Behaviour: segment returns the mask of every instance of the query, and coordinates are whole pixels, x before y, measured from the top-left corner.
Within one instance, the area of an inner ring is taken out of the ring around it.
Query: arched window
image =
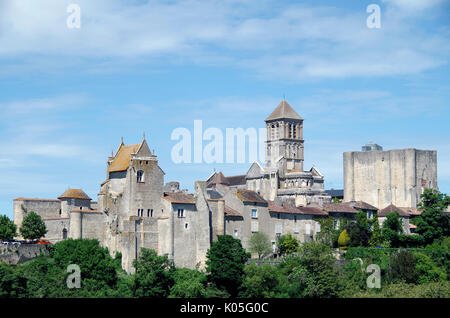
[[[67,239],[67,232],[68,232],[66,228],[64,228],[62,232],[63,239]]]
[[[144,171],[140,170],[137,173],[137,182],[140,183],[144,182]]]

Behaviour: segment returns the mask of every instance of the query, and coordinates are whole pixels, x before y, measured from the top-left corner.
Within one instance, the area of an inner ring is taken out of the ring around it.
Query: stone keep
[[[380,209],[383,209],[391,204],[402,207],[416,207],[425,188],[438,189],[437,182],[437,152],[433,151],[412,149],[402,149],[400,150],[378,151],[366,151],[346,152],[343,154],[344,174],[344,201],[364,201]]]

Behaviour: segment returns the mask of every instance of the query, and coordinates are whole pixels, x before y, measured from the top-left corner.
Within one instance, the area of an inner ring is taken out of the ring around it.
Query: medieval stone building
[[[218,235],[228,234],[240,239],[244,248],[248,248],[248,241],[254,232],[265,232],[270,239],[275,253],[277,237],[290,233],[301,242],[310,241],[320,232],[320,218],[330,215],[352,215],[361,210],[371,215],[376,208],[364,202],[353,202],[342,204],[331,203],[331,197],[324,192],[324,176],[314,167],[307,171],[303,170],[304,153],[303,120],[284,99],[266,120],[267,139],[265,168],[255,161],[245,175],[225,177],[222,172],[214,173],[204,181],[196,181],[193,195],[179,188],[179,182],[164,183],[164,172],[159,165],[157,156],[150,149],[145,138],[138,144],[126,146],[122,140],[117,150],[106,162],[106,180],[101,183],[96,203],[80,189],[68,189],[57,199],[36,199],[18,198],[14,200],[14,221],[20,227],[24,216],[30,211],[34,211],[40,215],[46,224],[48,231],[46,238],[54,242],[69,238],[81,238],[96,239],[114,255],[119,251],[122,255],[122,267],[129,272],[133,272],[133,260],[138,259],[141,248],[155,249],[159,255],[166,255],[173,260],[176,266],[192,268],[204,265],[207,251]]]

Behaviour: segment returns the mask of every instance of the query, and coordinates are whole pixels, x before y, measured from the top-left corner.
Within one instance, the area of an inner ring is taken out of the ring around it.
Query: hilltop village
[[[277,238],[289,233],[301,242],[312,241],[321,230],[318,218],[330,216],[336,218],[335,227],[339,228],[339,219],[344,216],[353,219],[358,212],[364,211],[370,220],[376,214],[380,223],[384,221],[386,214],[398,210],[405,234],[413,233],[415,226],[409,222],[410,217],[421,214],[416,207],[425,188],[437,189],[437,151],[410,149],[384,151],[377,144],[368,144],[360,151],[344,152],[344,191],[324,191],[324,176],[315,166],[305,171],[303,166],[304,158],[303,119],[284,99],[265,120],[267,133],[265,166],[255,161],[244,175],[226,176],[221,172],[215,172],[205,180],[195,182],[193,194],[181,189],[178,182],[164,182],[164,172],[159,165],[157,155],[151,151],[144,136],[141,144],[125,145],[122,140],[117,150],[106,162],[106,180],[101,183],[97,201],[93,201],[82,189],[68,189],[56,199],[40,199],[19,197],[14,200],[14,222],[19,228],[27,211],[33,211],[40,215],[48,230],[45,238],[54,243],[69,238],[95,238],[114,255],[117,251],[122,254],[122,267],[128,272],[133,272],[133,260],[137,259],[142,247],[153,249],[160,255],[167,255],[179,267],[193,268],[204,265],[207,251],[219,235],[227,234],[241,240],[243,247],[247,248],[252,233],[263,232],[269,236],[275,254]]]

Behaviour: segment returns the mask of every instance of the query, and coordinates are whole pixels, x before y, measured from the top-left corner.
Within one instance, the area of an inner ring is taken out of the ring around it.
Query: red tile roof
[[[262,203],[266,203],[268,202],[257,193],[251,190],[245,190],[239,189],[237,192],[237,194],[238,198],[242,200],[244,202]]]
[[[385,216],[388,214],[395,212],[398,212],[399,216],[405,217],[409,216],[409,213],[405,212],[402,208],[396,207],[395,205],[391,204],[390,205],[381,210],[378,214],[378,216],[384,217]]]
[[[60,202],[60,200],[58,199],[47,199],[33,198],[29,198],[19,197],[17,198],[16,198],[12,201],[34,201],[51,202]]]
[[[353,205],[353,207],[357,209],[370,210],[376,211],[379,209],[363,201],[357,201],[355,202],[350,202],[351,205]]]
[[[243,217],[242,214],[233,209],[226,205],[225,206],[224,208],[225,216],[236,217]]]
[[[172,203],[181,204],[195,204],[195,200],[193,195],[183,192],[165,192],[162,198]]]
[[[358,210],[353,207],[348,203],[326,203],[324,204],[324,208],[327,212],[338,213],[351,213],[355,214],[358,213]]]
[[[74,189],[68,188],[63,194],[58,197],[58,199],[66,198],[75,199],[87,200],[91,200],[91,198],[81,189]]]
[[[269,209],[270,212],[285,213],[291,214],[312,215],[316,215],[327,216],[328,214],[324,211],[318,208],[314,207],[296,207],[294,204],[290,203],[285,203],[284,202],[282,206],[277,205],[273,202],[272,201],[268,201]]]

